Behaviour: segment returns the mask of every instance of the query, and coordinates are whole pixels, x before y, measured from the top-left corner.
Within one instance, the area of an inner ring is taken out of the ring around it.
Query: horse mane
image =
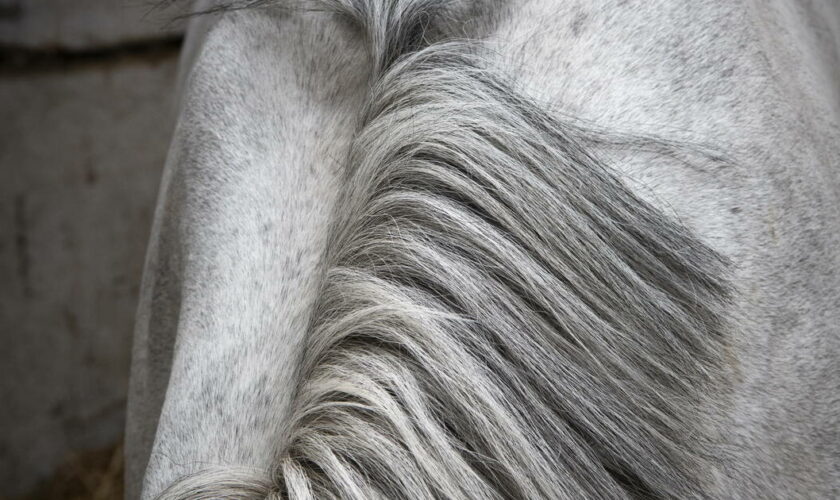
[[[342,14],[365,31],[373,54],[375,81],[347,164],[346,187],[335,214],[322,289],[307,336],[288,434],[280,438],[277,468],[269,474],[245,470],[201,472],[171,486],[160,498],[703,498],[713,483],[719,449],[715,420],[727,383],[728,309],[731,295],[725,260],[679,224],[638,198],[593,154],[585,136],[527,98],[483,56],[478,42],[428,41],[429,28],[444,2],[428,0],[333,0],[321,4]]]

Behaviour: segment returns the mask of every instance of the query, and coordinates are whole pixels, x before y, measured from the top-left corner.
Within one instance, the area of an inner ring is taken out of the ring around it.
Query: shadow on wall
[[[0,164],[0,341],[0,402],[0,498],[119,498],[122,494],[122,440],[132,329],[141,273],[159,179],[174,122],[174,90],[181,26],[164,22],[172,13],[151,12],[145,0],[3,0],[0,4]]]

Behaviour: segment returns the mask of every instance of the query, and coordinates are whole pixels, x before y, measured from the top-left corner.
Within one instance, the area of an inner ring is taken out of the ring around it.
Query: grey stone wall
[[[115,443],[122,437],[132,326],[147,239],[160,175],[173,125],[178,27],[147,16],[143,8],[117,0],[0,0],[0,497],[15,497],[28,491],[74,453]]]

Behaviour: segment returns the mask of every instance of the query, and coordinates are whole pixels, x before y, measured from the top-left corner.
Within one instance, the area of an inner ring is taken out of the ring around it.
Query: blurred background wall
[[[0,498],[25,498],[97,495],[109,499],[120,492],[85,476],[88,468],[107,469],[118,475],[125,406],[133,319],[158,183],[174,121],[174,84],[182,30],[180,22],[169,22],[177,12],[154,7],[148,0],[0,0],[0,337]],[[73,492],[55,483],[56,474],[76,483]]]

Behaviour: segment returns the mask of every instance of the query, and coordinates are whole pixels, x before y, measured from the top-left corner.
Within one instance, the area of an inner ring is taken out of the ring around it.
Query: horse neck
[[[363,53],[347,45],[339,30],[316,43],[300,43],[299,38],[326,32],[305,24],[324,20],[277,19],[246,13],[226,16],[207,35],[186,83],[182,113],[168,162],[140,306],[130,414],[155,413],[155,391],[165,391],[156,431],[140,421],[129,421],[129,453],[142,457],[143,446],[152,446],[143,488],[145,498],[156,494],[179,477],[213,465],[233,463],[268,470],[280,444],[297,380],[298,362],[323,271],[323,261],[334,203],[339,190],[340,160],[345,155],[354,127],[352,109],[360,107],[362,78],[351,70],[321,66],[327,75],[345,75],[341,83],[313,71],[310,59],[328,60],[324,51],[343,55],[337,64],[364,68]],[[168,380],[153,382],[151,374],[169,372]],[[178,309],[166,315],[160,311],[175,304]],[[154,445],[141,442],[154,434]],[[171,344],[171,358],[163,346]]]

